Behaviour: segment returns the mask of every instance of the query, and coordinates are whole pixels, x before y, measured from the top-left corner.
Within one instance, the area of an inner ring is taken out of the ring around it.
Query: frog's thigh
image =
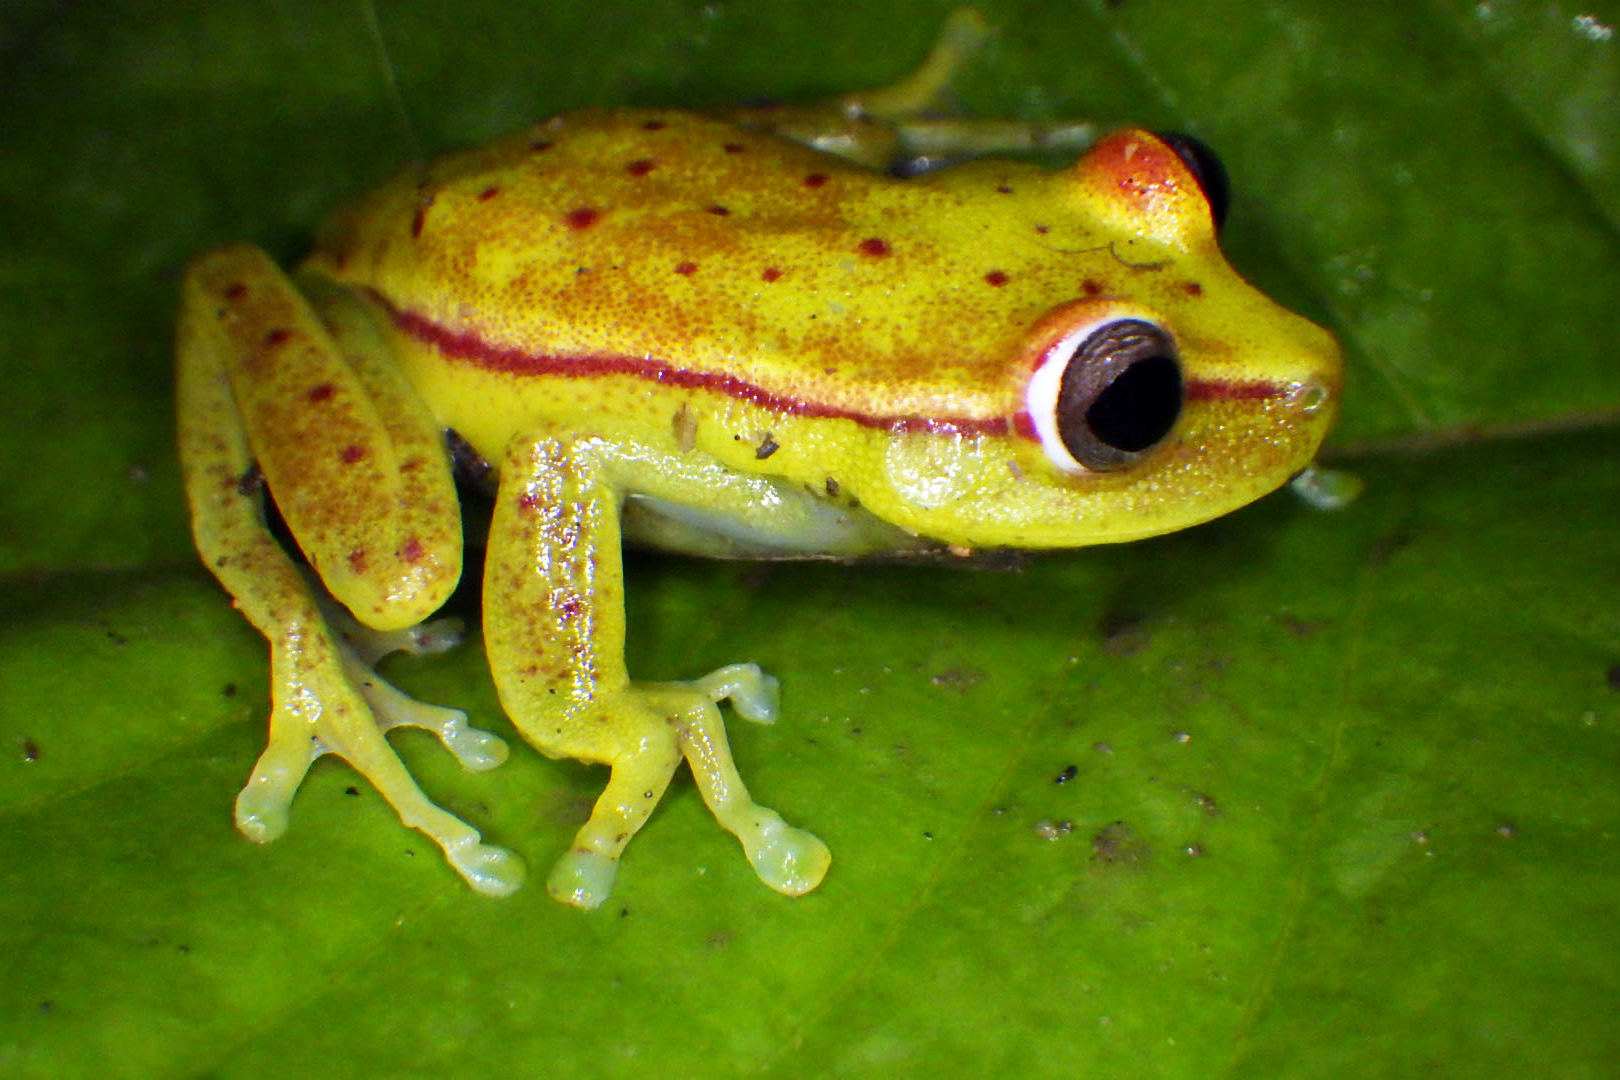
[[[774,718],[775,683],[752,665],[734,665],[690,683],[632,684],[623,663],[624,615],[618,508],[630,463],[636,463],[636,491],[674,501],[725,501],[725,483],[696,491],[697,473],[673,464],[670,469],[646,468],[657,451],[597,437],[540,431],[513,440],[506,454],[490,535],[485,578],[485,644],[504,708],[529,741],[550,756],[604,763],[612,768],[608,785],[547,883],[554,897],[584,907],[595,907],[608,895],[622,849],[651,813],[683,756],[691,764],[704,799],[723,827],[737,835],[762,881],[795,896],[818,884],[830,860],[824,845],[810,834],[789,827],[772,811],[753,803],[734,766],[716,703],[730,697],[744,717],[764,722]],[[739,482],[735,497],[758,496]]]
[[[443,604],[457,583],[462,559],[459,510],[441,430],[395,366],[362,304],[344,290],[310,281],[318,311],[259,249],[244,245],[217,251],[194,264],[188,280],[197,308],[214,301],[207,318],[248,444],[291,531],[330,592],[368,626],[392,630],[417,624]]]
[[[428,833],[475,888],[494,895],[512,891],[522,879],[522,866],[506,851],[480,843],[477,831],[428,802],[382,736],[383,726],[401,723],[431,726],[471,766],[490,764],[499,751],[466,729],[459,713],[397,701],[382,687],[361,688],[376,681],[367,663],[383,652],[414,647],[403,635],[382,636],[352,647],[333,631],[305,579],[265,528],[249,439],[227,371],[248,338],[301,301],[263,253],[235,247],[201,258],[187,274],[177,342],[179,449],[194,533],[201,556],[242,611],[270,642],[272,661],[272,709],[269,741],[237,803],[237,827],[251,839],[264,843],[285,830],[290,803],[313,758],[330,751],[345,757],[394,805],[404,823]],[[257,306],[260,298],[270,301],[268,313]]]

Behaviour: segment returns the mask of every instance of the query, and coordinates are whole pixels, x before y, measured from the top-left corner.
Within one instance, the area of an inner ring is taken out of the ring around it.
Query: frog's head
[[[1106,539],[1123,539],[1176,528],[1225,513],[1275,488],[1310,463],[1335,416],[1341,378],[1340,350],[1327,332],[1277,305],[1240,278],[1221,255],[1217,238],[1228,200],[1226,175],[1215,155],[1191,137],[1123,131],[1103,139],[1070,170],[1071,196],[1108,236],[1129,238],[1109,245],[1118,269],[1081,287],[1087,294],[1052,308],[1026,332],[1017,364],[1028,371],[1023,402],[1051,483],[1125,512],[1103,512]]]
[[[958,524],[964,543],[1044,547],[1123,541],[1170,531],[1231,511],[1280,486],[1310,463],[1336,415],[1341,378],[1340,351],[1328,332],[1277,305],[1240,278],[1218,249],[1217,231],[1225,202],[1225,176],[1213,154],[1192,139],[1131,130],[1113,134],[1056,180],[1056,195],[1073,215],[1050,229],[1051,260],[1062,264],[1058,302],[1018,329],[1018,341],[997,361],[1007,382],[1001,407],[1018,436],[1001,443],[1011,460],[958,472],[960,504],[941,498],[928,528],[942,532]],[[1006,482],[994,474],[1005,463],[1014,479]],[[891,480],[905,474],[890,457]]]

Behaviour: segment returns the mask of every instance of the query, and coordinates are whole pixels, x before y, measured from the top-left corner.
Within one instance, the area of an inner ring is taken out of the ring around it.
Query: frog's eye
[[[1231,185],[1229,176],[1220,158],[1210,146],[1193,136],[1178,132],[1154,132],[1156,136],[1173,150],[1198,183],[1210,210],[1215,229],[1218,233],[1223,225],[1229,209],[1231,197]]]
[[[1059,468],[1071,472],[1119,470],[1140,460],[1164,441],[1179,418],[1183,397],[1183,381],[1175,341],[1164,328],[1141,318],[1119,318],[1085,329],[1057,343],[1047,353],[1027,384],[1027,402],[1033,423],[1047,457]]]

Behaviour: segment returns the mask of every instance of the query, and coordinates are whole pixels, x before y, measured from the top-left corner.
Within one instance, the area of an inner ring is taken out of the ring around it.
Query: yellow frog
[[[621,852],[654,808],[684,756],[710,809],[772,889],[798,896],[820,883],[831,859],[824,843],[753,801],[732,764],[718,702],[759,723],[776,718],[776,681],[745,663],[684,683],[633,682],[625,669],[620,540],[728,557],[958,556],[984,547],[1051,548],[1124,541],[1180,529],[1234,509],[1277,487],[1310,462],[1337,408],[1341,359],[1329,334],[1262,297],[1232,270],[1217,248],[1218,164],[1194,141],[1128,129],[1101,139],[1066,171],[987,159],[903,180],[866,167],[891,158],[1065,140],[1079,130],[927,119],[923,114],[984,28],[972,13],[958,13],[923,66],[900,84],[811,108],[742,110],[715,117],[643,108],[577,112],[404,174],[330,221],[294,283],[255,247],[230,247],[197,259],[186,276],[178,334],[179,442],[196,543],[206,563],[271,646],[273,707],[268,745],[235,805],[238,829],[261,843],[280,835],[308,764],[324,752],[345,758],[482,893],[504,895],[522,883],[522,862],[425,798],[384,737],[394,725],[429,727],[470,768],[498,765],[507,748],[456,711],[411,701],[371,670],[384,653],[445,647],[455,636],[443,623],[422,625],[458,584],[463,545],[452,463],[496,486],[484,580],[484,641],[501,702],[520,734],[543,753],[611,766],[606,791],[547,881],[556,899],[591,909],[609,895]],[[267,486],[310,568],[302,571],[266,529],[261,489]]]

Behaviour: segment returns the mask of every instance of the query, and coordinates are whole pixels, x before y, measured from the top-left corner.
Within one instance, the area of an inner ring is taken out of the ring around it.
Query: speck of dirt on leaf
[[[1142,861],[1146,853],[1145,848],[1132,829],[1123,821],[1114,821],[1092,836],[1092,861],[1110,865],[1133,865]]]
[[[1101,622],[1102,650],[1106,655],[1116,658],[1128,657],[1142,651],[1151,642],[1151,633],[1147,626],[1147,617],[1140,612],[1115,610],[1106,614]]]
[[[934,685],[960,691],[964,690],[986,679],[986,673],[978,669],[953,666],[931,676],[929,681]]]
[[[1384,565],[1396,554],[1412,544],[1417,537],[1414,531],[1408,527],[1402,527],[1376,540],[1368,551],[1367,562],[1369,566],[1376,567]]]
[[[1037,837],[1051,841],[1055,841],[1072,832],[1074,828],[1073,821],[1067,820],[1040,819],[1031,828]]]
[[[1302,639],[1307,638],[1313,634],[1321,623],[1305,620],[1290,614],[1283,614],[1277,618],[1278,623],[1296,637]]]

